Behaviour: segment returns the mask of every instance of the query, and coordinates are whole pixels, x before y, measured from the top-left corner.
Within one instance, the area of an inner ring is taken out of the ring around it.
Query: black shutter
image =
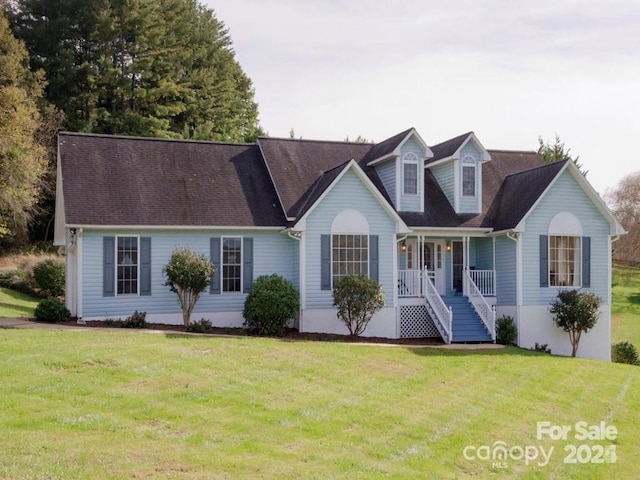
[[[151,237],[140,237],[140,296],[151,296]]]
[[[369,235],[369,277],[379,282],[379,243],[377,235]]]
[[[590,271],[591,267],[590,263],[591,249],[591,237],[583,237],[582,240],[582,286],[589,288],[591,287],[590,276]]]
[[[214,271],[210,287],[210,293],[215,294],[221,294],[221,274],[220,267],[221,269],[220,256],[220,249],[221,241],[220,237],[212,237],[210,240],[210,258],[214,268]]]
[[[330,235],[321,235],[321,290],[331,290],[331,239]]]
[[[103,237],[103,296],[108,297],[115,296],[115,237]]]
[[[248,293],[251,289],[253,281],[253,238],[248,238],[244,237],[243,240],[243,249],[242,253],[243,257],[243,292]]]
[[[540,235],[539,239],[540,245],[539,255],[540,257],[540,287],[549,287],[549,266],[548,243],[548,235]]]

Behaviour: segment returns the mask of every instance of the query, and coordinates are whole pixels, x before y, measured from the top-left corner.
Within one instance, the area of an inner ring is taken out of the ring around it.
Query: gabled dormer
[[[473,132],[469,132],[432,147],[433,157],[425,163],[425,168],[430,169],[457,214],[478,214],[482,212],[482,164],[491,160],[490,155],[477,138]]]
[[[430,160],[433,156],[431,150],[413,127],[374,146],[368,154],[369,159],[366,164],[375,169],[396,210],[410,212],[424,212],[424,170],[425,162]]]

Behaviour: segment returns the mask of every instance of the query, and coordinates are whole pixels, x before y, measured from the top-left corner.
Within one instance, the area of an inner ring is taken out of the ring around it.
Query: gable
[[[320,177],[310,200],[301,212],[301,216],[291,226],[291,230],[306,230],[308,219],[323,205],[333,202],[341,206],[341,208],[357,206],[364,209],[375,209],[370,211],[383,212],[384,217],[395,225],[395,230],[399,233],[410,231],[400,217],[379,190],[368,178],[354,160],[330,171]]]

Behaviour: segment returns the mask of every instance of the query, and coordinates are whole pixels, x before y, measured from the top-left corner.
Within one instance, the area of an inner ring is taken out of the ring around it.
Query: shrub
[[[190,323],[186,330],[193,333],[210,333],[213,329],[211,321],[203,318],[202,319]]]
[[[611,355],[612,357],[612,362],[616,363],[620,363],[634,365],[640,365],[640,359],[636,347],[632,344],[628,342],[624,341],[623,342],[619,342],[612,345]]]
[[[33,277],[36,285],[46,296],[60,297],[65,295],[65,265],[62,260],[50,258],[43,261],[34,266],[33,271]]]
[[[342,322],[346,325],[351,335],[356,336],[362,334],[367,327],[374,313],[380,310],[385,304],[384,292],[378,282],[365,275],[347,275],[334,282],[333,293],[333,305],[338,308],[338,316]]]
[[[243,325],[251,334],[262,335],[282,335],[289,320],[296,317],[299,309],[299,294],[294,285],[288,280],[276,274],[261,276],[255,281],[244,303],[243,316],[245,320]]]
[[[517,340],[517,329],[514,320],[511,316],[502,316],[497,320],[496,325],[496,339],[497,343],[505,345],[515,345]]]
[[[534,347],[530,350],[535,350],[533,351],[540,352],[550,354],[552,353],[550,348],[548,348],[548,344],[539,344],[536,342]]]
[[[172,292],[176,293],[183,313],[183,322],[185,327],[189,326],[191,313],[200,295],[207,287],[210,283],[214,272],[214,267],[210,260],[204,255],[199,255],[187,248],[176,248],[173,252],[168,264],[164,267],[163,271],[167,279],[165,285],[169,287]]]
[[[146,317],[146,312],[139,312],[136,310],[132,315],[124,319],[121,324],[121,328],[144,328],[147,326]]]
[[[572,357],[576,356],[581,335],[587,332],[593,328],[597,322],[599,315],[598,311],[602,301],[598,296],[590,292],[578,292],[578,290],[561,290],[558,294],[556,300],[551,304],[550,311],[554,316],[554,321],[558,327],[562,329],[569,334],[570,340],[572,347]]]
[[[37,306],[34,313],[36,320],[54,323],[62,322],[70,319],[70,312],[60,300],[54,297],[49,297],[40,301]]]

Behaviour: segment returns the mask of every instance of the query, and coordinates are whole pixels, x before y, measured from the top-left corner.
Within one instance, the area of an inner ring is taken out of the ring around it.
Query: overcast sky
[[[529,2],[514,0],[392,0],[352,1],[330,0],[205,0],[229,29],[238,61],[254,83],[261,124],[270,136],[287,137],[292,127],[296,135],[309,139],[341,140],[359,135],[378,142],[413,126],[430,146],[472,130],[487,149],[536,150],[538,136],[551,141],[556,132],[590,172],[587,178],[602,195],[607,187],[614,187],[623,176],[640,169],[640,0],[601,0],[597,1],[539,0]]]

